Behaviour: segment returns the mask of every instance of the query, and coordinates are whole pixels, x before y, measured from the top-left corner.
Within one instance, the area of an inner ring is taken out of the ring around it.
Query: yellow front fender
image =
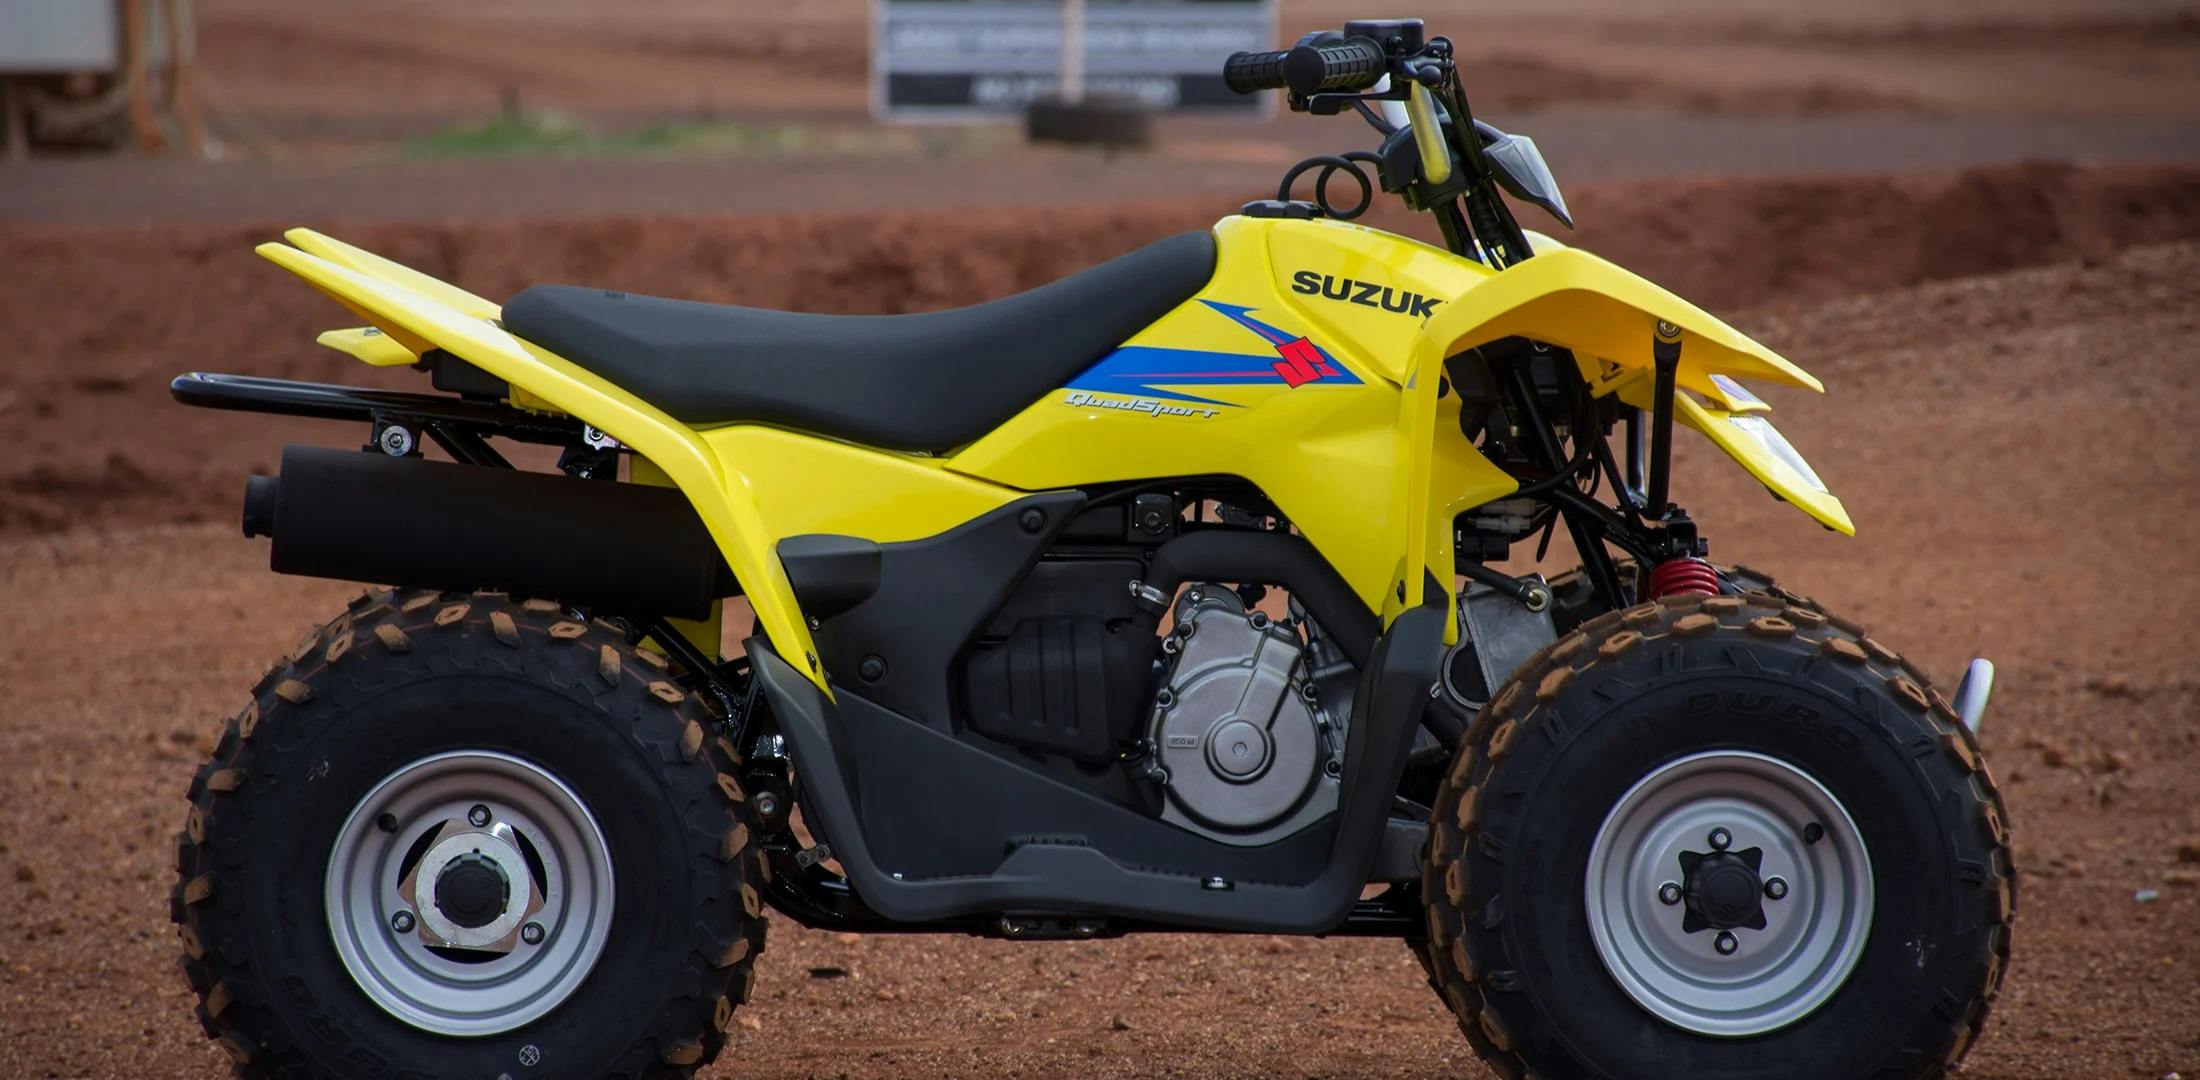
[[[1583,357],[1594,357],[1622,368],[1650,369],[1651,343],[1657,322],[1664,321],[1682,329],[1685,343],[1677,379],[1679,387],[1722,400],[1727,392],[1712,381],[1714,373],[1823,391],[1818,379],[1705,311],[1652,282],[1582,249],[1568,248],[1537,256],[1485,279],[1439,309],[1425,324],[1416,347],[1418,361],[1436,364],[1460,350],[1510,336],[1522,336],[1566,347]]]
[[[1714,374],[1821,390],[1819,381],[1781,356],[1670,291],[1587,251],[1562,247],[1486,277],[1444,305],[1425,323],[1415,345],[1400,424],[1400,454],[1413,455],[1408,477],[1407,566],[1425,566],[1448,545],[1451,522],[1433,513],[1427,481],[1434,446],[1427,436],[1445,360],[1461,351],[1509,337],[1524,337],[1573,350],[1596,392],[1634,398],[1653,367],[1652,344],[1660,321],[1679,328],[1683,345],[1676,386],[1711,399],[1719,408],[1707,409],[1690,400],[1676,408],[1683,423],[1704,432],[1754,475],[1814,518],[1845,533],[1854,532],[1845,510],[1831,493],[1799,486],[1800,475],[1720,425],[1731,402],[1728,389],[1713,380]]]

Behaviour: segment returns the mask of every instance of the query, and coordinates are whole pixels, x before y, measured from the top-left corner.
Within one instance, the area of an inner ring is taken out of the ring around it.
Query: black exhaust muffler
[[[674,489],[315,447],[288,446],[278,476],[248,479],[243,516],[244,533],[272,538],[271,568],[278,573],[444,589],[505,591],[629,616],[707,617],[713,600],[739,593],[734,577],[693,507]]]

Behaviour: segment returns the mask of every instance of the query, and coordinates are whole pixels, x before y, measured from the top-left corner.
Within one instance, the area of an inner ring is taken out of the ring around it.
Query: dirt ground
[[[175,407],[165,381],[186,369],[414,386],[415,372],[370,372],[310,343],[349,317],[250,252],[288,224],[308,223],[493,297],[549,279],[806,311],[911,311],[968,303],[1039,283],[1263,197],[1288,161],[1366,142],[1349,120],[1168,121],[1149,154],[1033,150],[985,129],[949,136],[867,127],[860,67],[865,1],[563,0],[200,0],[203,85],[226,161],[48,160],[0,169],[0,639],[0,1077],[225,1076],[226,1064],[192,1022],[165,902],[187,775],[266,663],[351,594],[346,585],[276,577],[234,524],[240,480],[296,441],[342,446],[363,432]],[[1856,540],[1820,531],[1704,447],[1682,439],[1678,490],[1705,525],[1716,557],[1771,570],[1948,678],[1981,653],[2002,670],[1983,741],[2010,803],[2021,880],[2013,969],[1964,1077],[1992,1080],[2200,1077],[2200,553],[2200,11],[2184,0],[1853,0],[1481,0],[1420,12],[1459,42],[1479,112],[1539,138],[1584,226],[1574,240],[1715,310],[1825,379],[1828,396],[1770,392],[1784,429],[1856,516]],[[753,1002],[711,1077],[1485,1076],[1405,950],[1394,942],[1176,936],[1048,945],[816,933],[775,919]],[[796,127],[834,152],[746,156],[421,159],[402,141],[495,115],[509,100],[611,132],[666,121]],[[1284,36],[1365,13],[1358,0],[1284,0]],[[1369,223],[1420,233],[1420,224],[1381,211]]]
[[[2200,187],[2192,171],[2023,168],[1875,179],[1651,184],[1584,193],[1585,242],[1672,282],[1823,376],[1830,396],[1777,395],[1780,422],[1855,512],[1862,534],[1852,542],[1817,530],[1714,456],[1684,442],[1680,485],[1723,558],[1771,569],[1946,675],[1983,653],[2003,671],[1984,740],[2010,800],[2022,879],[2014,968],[1967,1077],[2156,1077],[2200,1072],[2200,730],[2200,684],[2190,658],[2200,635],[2200,570],[2189,536],[2200,519],[2200,373],[2199,243]],[[265,662],[343,600],[347,586],[269,576],[263,548],[234,535],[234,487],[287,438],[341,443],[353,433],[171,408],[158,382],[185,366],[349,379],[348,368],[302,347],[332,309],[241,254],[254,229],[189,226],[170,230],[19,228],[0,234],[6,263],[43,267],[37,287],[0,290],[19,356],[0,380],[0,412],[17,436],[0,510],[0,1076],[218,1076],[222,1060],[191,1022],[163,900],[187,772]],[[1478,1076],[1472,1057],[1401,947],[1388,942],[1168,937],[1025,947],[964,939],[837,937],[775,922],[756,999],[714,1076]],[[934,306],[1016,288],[1213,213],[1177,202],[999,222],[964,247],[930,243],[923,216],[369,229],[364,240],[496,296],[532,267],[556,275],[744,300],[842,310]],[[764,258],[786,262],[767,279],[732,272]]]

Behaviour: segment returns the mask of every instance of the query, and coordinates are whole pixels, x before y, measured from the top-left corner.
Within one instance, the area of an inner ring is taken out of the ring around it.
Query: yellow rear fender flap
[[[307,228],[292,228],[284,236],[299,249],[392,286],[435,301],[463,315],[501,326],[501,307],[492,301],[373,253]],[[316,341],[374,366],[397,366],[414,364],[423,356],[376,327],[325,331]],[[508,396],[511,405],[531,411],[550,413],[562,411],[514,383]]]
[[[521,392],[600,429],[650,461],[691,502],[751,600],[760,628],[789,659],[815,656],[815,647],[752,498],[732,486],[722,463],[700,434],[626,391],[563,358],[517,338],[485,318],[450,306],[454,290],[426,292],[281,243],[261,244],[258,253],[305,280],[417,355],[439,348],[509,383],[517,397]],[[807,673],[824,686],[813,661]]]
[[[383,367],[408,366],[418,361],[419,356],[377,327],[368,326],[325,331],[316,337],[317,343],[343,353],[372,366]]]

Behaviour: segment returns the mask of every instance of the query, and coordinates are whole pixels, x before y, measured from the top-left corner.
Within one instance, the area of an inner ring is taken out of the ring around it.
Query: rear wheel
[[[1917,670],[1849,625],[1797,599],[1753,587],[1742,596],[1679,597],[1593,618],[1522,667],[1478,717],[1438,795],[1423,888],[1429,922],[1423,962],[1478,1052],[1505,1076],[1937,1076],[1963,1055],[1979,1031],[2007,960],[2013,891],[2003,807],[1973,741]]]
[[[375,592],[319,631],[266,677],[193,781],[172,906],[203,1025],[233,1057],[240,1075],[574,1075],[644,1077],[685,1075],[719,1051],[763,940],[757,856],[741,818],[728,747],[710,736],[711,718],[672,678],[662,657],[630,646],[611,627],[574,618],[548,602],[517,603],[500,596]]]

